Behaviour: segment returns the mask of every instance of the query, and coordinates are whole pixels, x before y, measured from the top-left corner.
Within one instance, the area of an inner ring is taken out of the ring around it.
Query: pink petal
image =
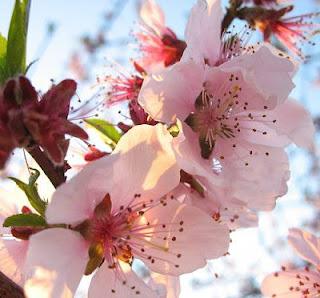
[[[296,270],[294,271],[283,272],[279,272],[272,274],[268,275],[263,281],[261,288],[262,293],[265,297],[288,298],[296,298],[309,297],[316,297],[317,292],[320,286],[314,287],[314,283],[318,283],[320,275],[312,272],[308,272],[301,270]],[[308,291],[309,295],[306,295],[306,291]]]
[[[142,231],[141,238],[145,232],[151,235],[141,242],[144,248],[144,252],[138,256],[151,270],[161,274],[178,275],[185,273],[191,272],[206,265],[206,260],[217,258],[222,256],[227,252],[229,244],[229,230],[227,226],[213,221],[212,218],[197,208],[182,204],[173,198],[168,198],[165,202],[145,213],[146,220],[150,223],[150,233],[145,229]],[[151,260],[146,257],[152,256]]]
[[[207,185],[202,179],[201,184],[209,189],[205,193],[204,197],[201,197],[198,193],[193,190],[182,185],[180,187],[184,187],[184,191],[179,196],[179,192],[178,188],[174,191],[172,193],[178,200],[184,203],[192,205],[200,209],[204,212],[211,216],[213,220],[223,223],[227,224],[230,229],[236,229],[242,227],[253,227],[258,225],[258,218],[256,214],[252,211],[247,208],[245,204],[233,199],[227,190],[217,187],[210,189],[210,185]]]
[[[276,109],[270,112],[271,116],[278,121],[274,124],[268,124],[276,130],[279,135],[285,135],[293,142],[298,146],[311,150],[314,145],[314,141],[315,129],[310,113],[299,103],[293,100],[288,100],[280,105],[276,107]]]
[[[285,101],[294,87],[295,86],[292,81],[292,74],[294,70],[294,65],[292,62],[285,58],[280,57],[274,54],[269,46],[263,45],[253,54],[243,54],[222,65],[221,67],[226,70],[237,69],[243,69],[245,76],[245,80],[259,90],[265,97],[269,101],[268,106],[272,107]]]
[[[28,247],[29,241],[21,241],[13,239],[0,239],[0,271],[4,273],[8,277],[21,286],[23,286],[25,278],[24,277],[23,270],[26,258]]]
[[[105,196],[112,188],[112,178],[113,166],[114,160],[118,157],[114,156],[108,156],[92,162],[85,166],[82,171],[67,182],[58,187],[52,197],[51,201],[46,210],[46,218],[48,223],[55,224],[61,223],[72,224],[80,222],[91,217],[96,206],[102,201]]]
[[[79,233],[70,230],[59,228],[53,228],[37,233],[30,238],[30,244],[26,264],[26,274],[28,278],[25,285],[25,291],[28,297],[37,297],[36,294],[41,293],[41,297],[53,297],[58,298],[73,297],[83,275],[88,259],[88,245]]]
[[[172,137],[164,125],[159,124],[155,126],[141,125],[133,128],[122,137],[112,155],[104,157],[93,162],[88,165],[77,175],[69,181],[58,188],[54,194],[47,210],[47,219],[49,223],[76,223],[91,217],[94,209],[99,202],[104,198],[107,193],[111,194],[112,205],[115,210],[121,206],[129,204],[134,198],[137,193],[145,197],[157,199],[164,195],[174,188],[179,183],[180,177],[180,170],[176,162],[175,156],[171,147]]]
[[[194,175],[205,177],[209,177],[214,175],[212,168],[212,161],[204,159],[201,156],[200,148],[198,140],[198,135],[192,131],[190,127],[186,125],[181,126],[180,122],[180,129],[179,136],[174,139],[174,148],[176,155],[177,160],[179,167],[188,173]]]
[[[203,67],[191,61],[187,62],[179,62],[171,67],[166,69],[159,74],[148,77],[144,82],[138,99],[143,108],[148,112],[153,119],[168,123],[173,123],[177,117],[182,121],[194,110],[194,103],[197,97],[200,93],[202,89],[203,79]]]
[[[257,145],[254,147],[248,147],[253,149],[252,155],[247,152],[246,147],[238,146],[235,154],[222,162],[222,172],[219,179],[226,181],[226,188],[228,185],[231,195],[244,201],[248,207],[257,210],[272,210],[275,205],[275,201],[277,197],[282,196],[287,193],[287,182],[290,176],[288,157],[283,149]],[[228,183],[232,180],[232,184]]]
[[[295,250],[299,255],[300,257],[309,262],[313,264],[317,267],[320,267],[320,238],[317,237],[305,231],[298,229],[293,228],[289,230],[289,234],[288,239],[290,244]]]
[[[134,127],[121,138],[114,152],[118,157],[113,166],[113,186],[110,190],[111,198],[115,209],[122,205],[126,205],[134,198],[135,194],[140,194],[142,198],[154,199],[158,199],[170,191],[179,184],[180,178],[180,169],[177,165],[175,155],[172,148],[172,144],[173,138],[167,130],[167,127],[161,124],[157,124],[156,126],[142,125]]]
[[[125,263],[120,261],[121,270],[119,269],[119,272],[114,269],[109,268],[106,261],[97,271],[93,277],[90,285],[89,290],[88,297],[91,298],[109,297],[120,298],[132,298],[136,297],[147,298],[156,298],[158,297],[155,292],[146,285],[141,278],[140,278],[134,273],[129,265]]]
[[[151,289],[155,289],[158,294],[159,298],[179,298],[180,292],[180,281],[179,277],[175,276],[163,275],[153,272],[151,272],[151,278],[149,282],[147,283],[153,288]]]
[[[158,35],[160,36],[164,34],[166,29],[165,22],[165,17],[163,12],[160,6],[153,0],[144,0],[144,1],[140,9],[140,16],[144,24],[152,30]]]
[[[206,60],[212,67],[217,61],[219,57],[221,42],[220,35],[221,37],[221,25],[223,14],[220,1],[216,0],[198,0],[197,4],[193,8],[186,28],[185,35],[187,46],[182,59],[185,60],[193,59],[195,62],[203,64]]]

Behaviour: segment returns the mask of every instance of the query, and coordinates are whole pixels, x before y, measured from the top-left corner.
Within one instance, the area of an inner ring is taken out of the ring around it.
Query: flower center
[[[213,151],[217,138],[222,138],[226,139],[235,137],[234,127],[230,126],[227,121],[230,117],[232,113],[233,107],[238,97],[238,94],[241,89],[238,85],[234,85],[229,92],[225,94],[223,99],[215,98],[205,90],[202,91],[195,101],[195,111],[190,114],[185,121],[192,129],[195,132],[199,134],[199,142],[201,150],[201,154],[203,158],[208,159]]]

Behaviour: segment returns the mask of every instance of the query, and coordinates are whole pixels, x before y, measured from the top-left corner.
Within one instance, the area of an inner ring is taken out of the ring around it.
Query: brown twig
[[[34,146],[29,149],[28,150],[29,153],[38,164],[44,172],[51,182],[56,189],[59,185],[60,185],[65,182],[66,178],[64,172],[64,167],[56,167],[46,155],[39,147],[40,146]]]
[[[25,296],[23,291],[21,287],[16,284],[2,273],[0,271],[0,297],[5,298],[24,298]]]

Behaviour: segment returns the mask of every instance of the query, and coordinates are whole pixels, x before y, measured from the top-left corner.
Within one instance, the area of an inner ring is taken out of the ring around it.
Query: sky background
[[[201,297],[206,298],[245,298],[239,289],[239,283],[250,275],[259,283],[266,274],[280,267],[280,259],[283,263],[291,257],[292,251],[288,248],[270,255],[270,251],[278,241],[286,243],[287,228],[299,226],[314,215],[312,209],[305,206],[301,198],[301,184],[307,183],[305,176],[309,165],[308,160],[301,150],[289,147],[289,152],[292,157],[291,169],[293,173],[289,185],[289,191],[288,195],[280,199],[274,212],[261,214],[259,228],[248,229],[237,232],[232,236],[233,242],[230,250],[231,256],[221,260],[211,262],[208,267],[182,277],[182,287],[181,298]],[[88,1],[64,0],[33,0],[31,8],[27,56],[29,62],[40,59],[31,69],[30,75],[34,85],[39,89],[44,90],[50,86],[52,78],[56,81],[64,79],[66,75],[73,76],[68,70],[69,59],[73,52],[79,50],[80,44],[79,39],[85,34],[94,34],[101,25],[104,13],[114,5],[115,1],[109,0],[92,0]],[[296,78],[297,87],[292,96],[306,104],[315,116],[320,113],[320,105],[316,103],[319,99],[319,90],[311,84],[315,79],[318,72],[318,67],[316,63],[311,65],[303,66]],[[182,38],[186,22],[188,13],[194,1],[188,0],[160,0],[156,2],[164,9],[168,26],[176,32]],[[137,8],[136,1],[130,0],[110,31],[109,39],[128,38],[134,28],[137,28]],[[132,37],[128,44],[120,47],[112,47],[99,54],[101,62],[92,69],[93,76],[102,74],[107,70],[104,61],[117,60],[125,66],[128,65],[128,58],[135,54],[134,41]],[[6,36],[14,0],[0,1],[0,32]],[[315,7],[312,1],[294,1],[297,6],[296,14],[315,11]],[[48,26],[51,22],[55,24],[56,30],[49,43],[44,41]],[[91,93],[94,80],[80,87],[80,92],[84,97]],[[216,279],[213,273],[218,273],[221,278]]]

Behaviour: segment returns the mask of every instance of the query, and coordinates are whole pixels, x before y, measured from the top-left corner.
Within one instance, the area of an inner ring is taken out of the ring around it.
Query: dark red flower
[[[24,122],[30,133],[34,141],[41,146],[53,162],[57,165],[61,165],[63,164],[67,146],[66,134],[75,137],[82,139],[87,139],[88,137],[87,133],[80,127],[67,119],[69,113],[70,103],[71,99],[75,93],[76,89],[76,82],[72,80],[65,80],[54,86],[42,96],[41,100],[37,102],[37,106],[25,109],[24,114]]]
[[[33,87],[25,77],[20,77],[16,79],[9,80],[0,91],[0,168],[3,168],[13,149],[17,147],[25,147],[30,143],[31,139],[30,135],[23,122],[23,111],[25,107],[37,105],[37,93]]]
[[[54,164],[59,165],[63,164],[68,145],[68,142],[65,137],[66,134],[83,139],[88,137],[86,132],[77,125],[70,122],[67,118],[69,113],[70,101],[76,90],[76,83],[71,80],[65,80],[53,87],[45,94],[41,97],[26,77],[21,76],[18,78],[9,80],[0,91],[0,168],[4,167],[5,163],[9,157],[13,149],[17,147],[28,147],[38,145],[45,151]]]

